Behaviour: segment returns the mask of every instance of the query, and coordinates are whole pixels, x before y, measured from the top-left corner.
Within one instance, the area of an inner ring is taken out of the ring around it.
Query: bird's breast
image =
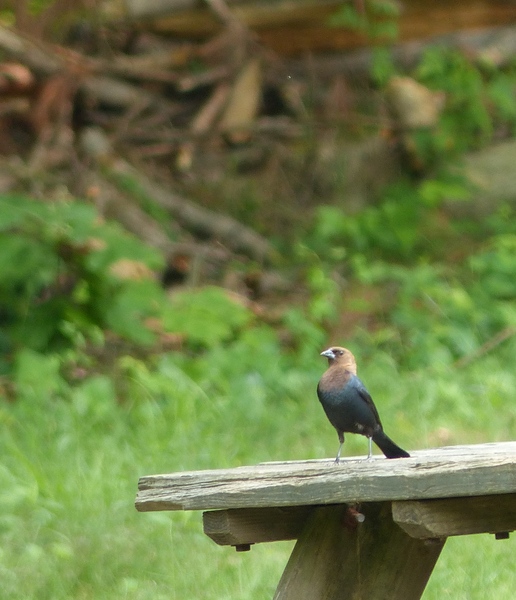
[[[372,432],[377,427],[377,422],[371,409],[360,393],[361,386],[363,386],[356,376],[349,378],[339,386],[335,385],[335,381],[332,381],[333,385],[330,385],[322,379],[318,387],[318,396],[321,403],[328,418],[332,424],[337,430],[358,433]]]

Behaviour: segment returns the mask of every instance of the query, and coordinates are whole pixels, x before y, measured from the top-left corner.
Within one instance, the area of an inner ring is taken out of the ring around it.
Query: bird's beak
[[[333,351],[330,349],[326,349],[328,350],[323,351],[320,355],[325,357],[329,359],[335,359],[335,355]]]

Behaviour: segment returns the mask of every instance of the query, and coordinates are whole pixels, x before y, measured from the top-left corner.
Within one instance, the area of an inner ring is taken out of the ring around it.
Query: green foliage
[[[51,398],[60,394],[65,388],[65,382],[61,376],[60,372],[61,362],[58,356],[54,354],[43,355],[27,348],[25,348],[17,352],[13,377],[17,385],[17,393],[21,396],[35,402],[42,398]]]
[[[170,225],[171,221],[169,212],[157,203],[151,198],[138,179],[138,174],[129,169],[121,170],[108,168],[103,170],[103,175],[110,180],[123,192],[136,200],[140,206],[147,214],[160,223],[166,232],[172,234]]]
[[[22,196],[1,197],[0,226],[0,260],[5,266],[0,274],[0,309],[6,323],[4,345],[12,350],[23,347],[39,350],[54,350],[74,344],[81,338],[86,339],[96,337],[97,328],[110,329],[131,341],[140,343],[152,341],[153,336],[145,325],[145,318],[157,315],[164,300],[164,294],[150,272],[163,265],[161,256],[113,223],[102,223],[93,206],[77,201],[38,202]]]
[[[414,257],[420,256],[429,250],[428,239],[425,235],[425,229],[430,227],[435,215],[433,211],[440,206],[445,199],[464,200],[469,198],[470,192],[462,178],[456,175],[444,175],[437,179],[428,179],[419,184],[401,179],[385,189],[380,202],[376,205],[367,207],[359,214],[351,218],[336,206],[321,206],[317,211],[313,230],[308,237],[308,242],[312,248],[329,262],[340,262],[345,254],[351,255],[361,253],[372,257],[412,262]]]
[[[15,403],[0,403],[0,455],[0,572],[2,576],[2,598],[7,600],[123,598],[127,600],[177,598],[236,599],[246,595],[270,599],[294,543],[261,544],[246,556],[217,546],[203,534],[200,512],[137,513],[133,505],[139,475],[193,469],[229,467],[271,460],[308,459],[333,456],[338,442],[317,400],[314,389],[325,363],[316,354],[303,359],[283,351],[272,328],[247,329],[242,337],[199,354],[167,353],[145,362],[129,355],[121,357],[118,365],[129,392],[126,401],[118,403],[111,376],[97,374],[64,391],[54,360],[27,352],[16,365],[24,384]],[[482,362],[457,371],[441,363],[402,371],[390,354],[378,349],[369,359],[355,346],[361,374],[377,401],[387,431],[396,431],[396,441],[410,449],[439,444],[508,439],[516,426],[516,410],[510,397],[516,384],[514,371],[506,368],[516,351],[514,341]],[[450,540],[454,547],[443,551],[424,598],[485,598],[486,592],[508,598],[515,584],[512,539],[502,543],[487,536],[469,536]],[[358,436],[348,436],[345,447],[346,455],[364,455],[367,442]],[[30,371],[45,371],[43,386],[37,391],[37,376]]]
[[[391,0],[369,0],[364,3],[363,10],[352,4],[346,3],[335,12],[328,20],[329,25],[335,27],[346,27],[363,34],[374,40],[392,40],[396,38],[398,34],[398,29],[397,18],[399,15],[399,5]]]
[[[432,89],[438,89],[443,91],[447,94],[446,109],[442,117],[440,130],[435,135],[435,141],[437,148],[443,150],[448,154],[455,152],[461,152],[486,142],[491,138],[493,131],[493,125],[486,101],[485,86],[484,79],[480,70],[461,53],[456,50],[445,49],[435,46],[428,49],[423,56],[417,70],[417,76],[420,81]]]
[[[446,92],[446,103],[438,127],[431,131],[418,131],[411,134],[417,155],[427,165],[445,165],[465,151],[482,146],[490,141],[497,128],[504,127],[514,130],[516,123],[516,110],[514,102],[514,90],[516,86],[516,77],[515,72],[484,68],[476,62],[471,61],[466,54],[454,49],[431,45],[425,52],[416,70],[415,76],[422,83],[432,89]]]
[[[253,326],[255,319],[249,308],[223,290],[215,287],[177,292],[167,297],[153,273],[164,265],[161,256],[113,223],[103,223],[93,206],[77,201],[37,202],[24,197],[5,197],[1,199],[0,226],[0,259],[4,267],[0,274],[0,310],[5,323],[0,339],[0,348],[3,352],[2,371],[10,370],[9,359],[21,352],[19,360],[27,359],[26,350],[61,356],[61,362],[84,363],[86,344],[104,345],[106,333],[114,334],[136,346],[147,347],[157,341],[160,333],[180,334],[190,348],[208,348],[230,341],[239,333]],[[36,366],[34,371],[42,375],[44,369]]]
[[[164,312],[164,324],[166,329],[183,334],[192,344],[208,347],[213,346],[233,338],[236,332],[241,330],[251,324],[252,318],[252,312],[238,300],[232,299],[222,288],[212,287],[208,287],[198,290],[188,290],[175,293],[170,298],[169,304]]]
[[[323,206],[318,209],[313,230],[308,234],[306,242],[316,255],[324,258],[326,272],[334,272],[343,284],[343,289],[332,294],[330,302],[344,312],[370,310],[365,299],[359,307],[353,290],[358,284],[363,289],[376,290],[383,300],[372,331],[355,333],[356,338],[371,346],[388,349],[399,363],[412,368],[441,362],[448,364],[477,352],[487,341],[516,326],[516,310],[514,306],[516,273],[514,259],[516,252],[516,235],[512,213],[504,209],[503,216],[493,218],[482,226],[476,225],[477,236],[487,239],[483,244],[471,247],[470,256],[461,249],[456,248],[463,258],[452,262],[442,249],[450,249],[450,244],[459,231],[459,224],[449,223],[446,229],[433,221],[444,198],[466,199],[469,192],[459,179],[428,180],[416,186],[405,182],[388,189],[382,202],[351,218],[335,206]],[[492,229],[503,232],[490,235]]]
[[[314,387],[325,366],[319,356],[350,289],[359,284],[383,290],[395,298],[378,327],[347,342],[357,355],[361,373],[377,402],[387,431],[396,431],[396,441],[410,449],[442,444],[507,439],[516,428],[516,411],[510,400],[516,381],[510,365],[516,348],[514,340],[461,370],[453,366],[454,359],[474,353],[488,336],[514,321],[514,260],[516,233],[510,211],[490,220],[485,226],[499,231],[458,264],[435,264],[421,258],[401,261],[410,248],[421,249],[421,241],[397,235],[381,237],[382,252],[376,251],[374,226],[397,226],[400,220],[380,204],[376,208],[382,216],[357,221],[353,229],[349,218],[335,208],[322,207],[314,230],[294,249],[302,281],[308,291],[305,304],[288,310],[282,323],[296,343],[286,351],[278,330],[264,324],[241,302],[217,287],[176,292],[158,303],[145,278],[123,288],[111,267],[125,257],[140,258],[129,243],[119,255],[110,245],[91,244],[87,226],[77,236],[82,253],[77,264],[70,233],[65,239],[72,248],[63,263],[85,280],[71,295],[82,303],[91,301],[88,276],[92,272],[106,284],[115,283],[112,301],[96,309],[108,322],[117,315],[132,315],[115,326],[123,337],[125,325],[144,316],[130,312],[147,298],[158,305],[155,313],[164,330],[184,335],[183,351],[140,356],[122,351],[109,363],[69,382],[62,370],[68,360],[76,369],[89,363],[84,357],[84,334],[103,339],[102,328],[84,329],[79,319],[66,321],[59,331],[70,343],[67,349],[38,351],[24,346],[17,351],[12,370],[17,402],[0,402],[2,465],[0,471],[0,567],[5,600],[47,598],[171,598],[240,598],[243,590],[254,597],[271,597],[293,544],[266,544],[253,549],[252,561],[217,547],[203,535],[198,513],[138,514],[133,506],[137,477],[142,474],[251,464],[269,460],[307,459],[334,455],[337,440],[317,400]],[[444,552],[424,597],[483,599],[486,588],[504,597],[515,586],[510,553],[484,536],[461,539],[456,552]],[[452,190],[461,196],[460,184],[431,182],[407,190],[408,199],[419,204],[415,222],[419,239],[430,214]],[[364,454],[366,442],[358,436],[348,436],[346,454]],[[34,230],[43,248],[55,249],[40,232],[51,225],[51,220]],[[24,220],[10,215],[9,234],[27,227]],[[33,252],[34,265],[25,273],[45,274]],[[488,568],[476,569],[479,554]],[[397,196],[393,191],[385,200],[393,205]],[[51,259],[47,281],[54,280]],[[474,572],[469,580],[462,576],[463,571]],[[398,260],[386,261],[388,252]],[[503,569],[504,577],[492,578]]]
[[[508,328],[516,327],[516,308],[513,301],[516,294],[514,265],[515,235],[495,236],[484,248],[457,266],[422,263],[415,267],[395,266],[379,261],[368,262],[357,258],[353,262],[355,276],[365,284],[387,287],[392,291],[395,283],[395,299],[387,321],[375,334],[376,343],[388,349],[399,362],[412,367],[443,362],[447,364],[466,356],[473,355],[486,342]]]
[[[429,208],[439,208],[445,200],[452,201],[466,201],[471,198],[472,192],[466,181],[460,175],[447,173],[446,176],[442,175],[439,179],[426,179],[418,186],[418,195],[420,200],[423,205]]]
[[[486,297],[504,301],[512,301],[516,296],[516,234],[498,234],[491,238],[483,251],[469,257],[469,265],[475,278],[478,293],[483,293]]]
[[[516,123],[516,106],[514,102],[514,93],[516,85],[516,78],[514,73],[507,73],[495,71],[487,82],[486,89],[487,98],[493,112],[493,118],[498,125],[508,124],[510,127],[513,133]]]
[[[38,15],[39,14],[50,7],[54,0],[28,0],[27,5],[28,12],[34,15]]]
[[[395,74],[396,76],[396,68],[393,61],[391,51],[389,48],[382,46],[375,46],[372,50],[371,70],[370,74],[372,79],[378,87],[384,87]]]
[[[331,327],[338,317],[339,289],[333,270],[333,260],[343,256],[337,247],[331,253],[332,260],[318,254],[308,240],[308,243],[298,243],[294,248],[294,258],[300,266],[303,285],[308,291],[308,296],[303,304],[290,307],[284,312],[282,322],[287,329],[300,358],[305,359],[318,351],[325,342],[327,329]]]
[[[419,81],[447,93],[447,107],[437,130],[415,132],[416,149],[432,166],[432,176],[420,182],[404,178],[385,190],[377,204],[352,217],[336,206],[319,206],[312,230],[295,244],[291,257],[298,274],[299,292],[272,327],[239,298],[217,287],[163,292],[154,274],[164,266],[161,256],[112,223],[103,222],[92,205],[77,201],[37,202],[25,197],[0,197],[0,368],[9,375],[0,377],[0,572],[5,600],[114,598],[137,599],[270,597],[293,544],[260,545],[247,558],[217,547],[202,534],[199,514],[137,514],[133,506],[137,477],[142,474],[251,464],[269,460],[308,459],[334,455],[337,440],[316,399],[315,384],[326,365],[318,356],[330,339],[349,345],[359,359],[360,373],[377,402],[386,430],[396,432],[395,441],[409,448],[510,439],[516,427],[516,408],[511,400],[516,381],[512,366],[516,343],[511,333],[516,326],[516,221],[509,207],[480,224],[454,223],[440,210],[446,199],[467,200],[471,189],[447,164],[464,150],[487,142],[498,126],[514,127],[513,74],[474,65],[457,52],[440,49],[427,53],[417,73]],[[485,591],[508,598],[515,586],[510,551],[485,537],[452,540],[453,552],[445,550],[424,598],[485,598]],[[346,4],[340,18],[367,35],[384,37],[395,14],[389,12],[393,3],[369,3],[365,16]],[[383,86],[395,70],[387,50],[375,49],[374,80]],[[339,316],[353,310],[365,312],[369,329],[343,329]],[[364,454],[366,442],[358,436],[348,436],[346,454]],[[119,181],[144,204],[149,202],[131,177]],[[182,351],[166,352],[160,344],[171,332]]]
[[[516,76],[513,68],[502,70],[471,60],[459,50],[435,46],[426,50],[414,76],[428,88],[445,92],[445,107],[437,126],[404,132],[403,143],[419,174],[426,173],[426,179],[403,177],[385,189],[376,203],[351,216],[336,206],[320,206],[316,211],[313,228],[302,242],[325,264],[323,270],[342,284],[340,307],[343,312],[355,310],[360,299],[353,295],[356,284],[385,298],[378,313],[370,316],[374,323],[372,331],[353,333],[368,344],[389,349],[400,363],[411,367],[441,361],[447,364],[474,353],[491,339],[514,327],[516,313],[513,303],[516,292],[514,284],[514,237],[513,215],[509,209],[483,223],[455,222],[440,209],[445,201],[466,201],[476,192],[460,171],[460,157],[464,152],[487,144],[497,131],[515,130],[516,118],[514,95]],[[385,84],[395,71],[387,49],[378,47],[372,75],[380,85]],[[348,5],[344,13],[353,27],[364,29],[364,15]],[[367,301],[363,300],[359,311],[376,310]],[[477,240],[485,240],[480,248]]]

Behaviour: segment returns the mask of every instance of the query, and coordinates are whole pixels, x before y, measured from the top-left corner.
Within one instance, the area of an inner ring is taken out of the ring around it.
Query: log
[[[213,238],[234,251],[243,253],[262,263],[272,260],[275,254],[273,249],[267,240],[251,229],[229,216],[212,211],[201,206],[189,199],[174,191],[166,189],[153,181],[143,173],[138,171],[121,158],[109,164],[105,164],[104,174],[113,181],[130,179],[133,187],[137,192],[166,210],[177,219],[179,223],[191,232],[201,236]]]
[[[311,52],[341,51],[370,46],[371,39],[346,27],[330,27],[327,20],[344,4],[335,0],[279,0],[272,2],[263,0],[245,1],[226,0],[234,17],[247,27],[257,32],[263,44],[279,54],[290,56]],[[516,4],[502,0],[457,0],[451,3],[446,0],[436,0],[430,4],[421,0],[400,2],[399,32],[398,41],[402,42],[439,36],[461,30],[471,30],[492,27],[502,27],[516,22]],[[153,19],[152,26],[155,30],[189,38],[207,38],[221,30],[220,17],[206,7],[200,8],[194,0],[154,0],[150,3],[143,0],[127,0],[127,15],[131,18],[144,18]]]
[[[320,14],[320,8],[331,7],[332,11],[343,3],[336,0],[297,0],[293,2],[289,0],[225,0],[225,3],[238,18],[244,21],[259,17],[260,24],[265,19],[269,22],[277,23],[287,20],[305,18]],[[199,0],[125,0],[126,15],[130,18],[139,21],[145,19],[160,17],[164,15],[172,15],[176,18],[186,17],[193,27],[198,31],[199,26],[211,32],[217,25],[216,15],[207,8],[200,6]],[[198,20],[197,27],[194,20]]]
[[[466,48],[480,58],[484,58],[496,65],[501,65],[507,62],[516,52],[516,25],[507,25],[500,27],[484,28],[480,30],[471,30],[457,31],[440,35],[427,39],[406,41],[397,43],[391,48],[393,62],[398,68],[406,70],[413,69],[426,49],[431,45],[436,45],[448,48]],[[359,48],[346,52],[330,53],[311,56],[312,67],[318,78],[327,79],[343,74],[350,78],[358,78],[368,77],[371,71],[374,53],[370,48]],[[302,77],[307,69],[306,57],[290,59],[288,66],[289,74],[294,78]]]
[[[274,251],[267,240],[251,229],[228,216],[216,213],[197,204],[191,200],[152,181],[148,176],[138,171],[126,161],[114,158],[110,142],[99,128],[87,128],[81,134],[81,148],[101,166],[104,178],[112,185],[123,186],[130,180],[132,190],[138,195],[142,195],[169,212],[189,231],[213,238],[235,251],[243,252],[259,262],[266,262],[274,259]],[[127,223],[134,227],[140,212],[136,207],[132,211]],[[142,220],[152,229],[149,218]],[[161,244],[164,249],[167,245],[165,238]]]

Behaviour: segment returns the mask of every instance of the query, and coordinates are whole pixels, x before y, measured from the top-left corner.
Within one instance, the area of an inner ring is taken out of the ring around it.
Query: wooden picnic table
[[[203,510],[204,532],[218,544],[235,546],[237,550],[248,550],[254,543],[298,539],[273,598],[284,600],[390,599],[409,600],[420,598],[448,536],[487,533],[504,540],[516,527],[516,441],[412,451],[410,458],[389,460],[376,455],[369,461],[361,457],[343,458],[338,466],[331,460],[276,462],[235,468],[184,472],[140,477],[136,502],[138,511],[179,510]]]

